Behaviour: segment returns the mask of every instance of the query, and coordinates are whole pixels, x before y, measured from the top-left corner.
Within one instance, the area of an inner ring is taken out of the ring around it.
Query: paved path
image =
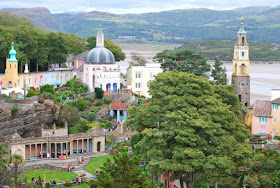
[[[36,160],[38,161],[29,162],[29,161],[25,163],[25,167],[32,166],[43,164],[48,164],[58,166],[62,166],[62,165],[68,167],[66,166],[70,163],[78,162],[78,160],[80,156],[86,158],[84,159],[88,159],[96,157],[108,155],[108,153],[98,153],[94,154],[78,154],[74,155],[70,158],[64,159],[52,159],[54,158],[46,159],[47,158],[41,159]]]

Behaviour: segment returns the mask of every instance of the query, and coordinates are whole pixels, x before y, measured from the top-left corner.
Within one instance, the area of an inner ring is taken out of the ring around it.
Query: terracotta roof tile
[[[280,98],[279,98],[272,100],[271,103],[274,104],[280,104]]]
[[[124,106],[125,105],[120,102],[121,101],[112,100],[112,108],[111,106],[112,110],[126,110],[128,109]]]
[[[271,114],[271,103],[269,101],[265,101],[257,100],[254,105],[253,110],[253,115],[258,117],[261,116],[270,116]]]

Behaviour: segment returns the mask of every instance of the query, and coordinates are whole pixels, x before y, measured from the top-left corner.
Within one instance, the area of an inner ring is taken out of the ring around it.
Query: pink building
[[[84,52],[83,52],[80,54],[74,57],[74,69],[75,71],[79,68],[85,63],[85,59],[87,54],[89,51],[88,50]]]
[[[0,87],[6,88],[6,79],[4,79],[5,74],[0,74]]]
[[[32,77],[32,87],[36,88],[40,88],[40,84],[43,84],[44,82],[44,72],[33,72],[31,73]]]
[[[254,105],[253,109],[252,128],[252,134],[256,135],[260,135],[264,136],[266,135],[270,135],[270,126],[272,117],[271,116],[271,103],[268,101],[263,101],[257,100]]]

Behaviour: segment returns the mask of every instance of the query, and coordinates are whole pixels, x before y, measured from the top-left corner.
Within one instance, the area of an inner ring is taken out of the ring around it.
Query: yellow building
[[[280,105],[280,98],[278,98],[271,101],[272,106],[270,107],[272,108],[271,113],[272,117],[270,132],[273,138],[275,136],[280,136],[280,107],[279,109]]]
[[[5,76],[1,79],[6,80],[5,86],[6,88],[10,88],[14,87],[14,88],[18,87],[18,59],[17,61],[16,56],[17,52],[14,49],[14,45],[12,42],[12,46],[10,52],[9,51],[10,58],[6,60],[6,65]]]
[[[159,67],[162,66],[158,63],[148,63],[144,66],[130,66],[127,70],[127,86],[129,90],[130,88],[132,92],[146,97],[147,98],[152,97],[149,95],[148,88],[148,82],[154,79],[154,76],[164,71]]]

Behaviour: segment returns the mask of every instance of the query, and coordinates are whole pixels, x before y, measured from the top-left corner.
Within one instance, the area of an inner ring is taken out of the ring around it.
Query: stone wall
[[[29,137],[37,135],[36,134],[41,135],[41,125],[43,124],[45,128],[53,123],[58,117],[60,108],[56,106],[52,109],[49,104],[44,104],[38,103],[38,99],[34,98],[27,100],[15,100],[7,98],[0,97],[0,139],[7,138],[11,135],[16,131],[23,137]],[[12,115],[11,111],[13,107],[17,107],[18,111]]]

